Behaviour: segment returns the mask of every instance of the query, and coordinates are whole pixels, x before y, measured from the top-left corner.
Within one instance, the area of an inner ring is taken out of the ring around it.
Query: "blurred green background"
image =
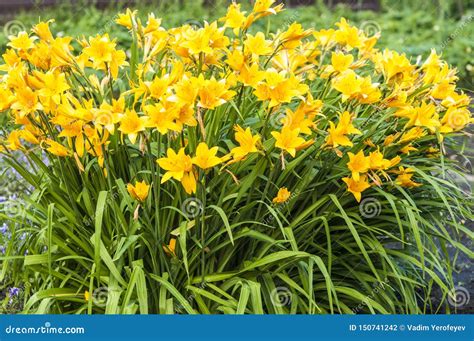
[[[286,11],[266,20],[259,21],[254,29],[263,29],[272,31],[297,21],[308,27],[319,29],[332,27],[342,15],[363,29],[372,33],[380,29],[382,33],[379,48],[386,46],[398,51],[405,52],[415,61],[420,56],[425,57],[430,53],[430,49],[435,48],[452,65],[458,68],[461,80],[459,85],[469,92],[473,90],[474,62],[474,0],[426,0],[422,1],[356,0],[286,0]],[[8,35],[29,28],[40,20],[56,19],[52,26],[55,33],[77,37],[93,35],[99,33],[108,33],[126,47],[130,37],[126,31],[113,22],[117,13],[127,7],[138,9],[142,18],[146,18],[147,13],[152,12],[158,17],[163,18],[163,27],[170,27],[188,22],[194,23],[213,20],[223,15],[230,0],[176,0],[126,1],[98,0],[94,1],[76,0],[61,1],[47,0],[1,0],[0,5],[0,49],[5,50]],[[243,7],[250,8],[252,1],[239,1]]]

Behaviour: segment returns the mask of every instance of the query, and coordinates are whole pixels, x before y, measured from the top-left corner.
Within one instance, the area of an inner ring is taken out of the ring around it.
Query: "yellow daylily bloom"
[[[168,245],[163,245],[163,249],[167,255],[171,256],[172,255],[176,255],[175,251],[176,249],[176,238],[174,238],[172,237]]]
[[[352,178],[346,177],[341,180],[346,183],[347,187],[347,191],[353,194],[358,203],[361,199],[361,193],[365,191],[366,189],[370,188],[370,185],[367,180],[367,176],[365,175],[361,175],[358,180],[356,180]]]
[[[299,129],[291,129],[287,127],[283,127],[281,132],[274,131],[270,133],[275,139],[275,145],[276,147],[288,152],[292,157],[295,157],[296,151],[298,147],[305,143],[304,139],[298,136],[300,132]]]
[[[474,118],[471,117],[470,111],[466,108],[458,108],[450,107],[446,112],[443,117],[441,121],[442,126],[440,128],[440,132],[445,133],[449,133],[454,131],[458,131],[464,129],[468,125],[474,122]]]
[[[179,131],[180,129],[178,125],[175,121],[179,118],[177,110],[168,110],[164,107],[162,103],[160,103],[153,105],[146,105],[144,109],[147,115],[147,120],[146,127],[156,128],[161,134],[167,134],[169,130],[175,131]]]
[[[356,154],[354,154],[350,152],[348,154],[349,158],[349,162],[347,164],[348,169],[352,172],[352,177],[355,181],[359,181],[360,175],[362,173],[366,173],[370,168],[370,158],[365,156],[363,150],[361,150]]]
[[[10,42],[6,45],[11,47],[14,49],[22,51],[26,51],[33,48],[34,46],[34,42],[37,38],[33,36],[34,37],[30,37],[27,32],[21,31],[23,32],[19,32],[17,36],[10,36],[8,37],[10,41]]]
[[[387,159],[385,159],[383,153],[378,150],[377,151],[371,152],[370,152],[368,157],[370,165],[370,169],[375,170],[384,170],[388,169],[391,165],[391,161]]]
[[[414,170],[411,168],[405,168],[401,166],[399,168],[398,174],[399,174],[395,182],[399,185],[407,188],[418,187],[422,185],[413,181],[412,178],[414,174]]]
[[[185,149],[181,148],[178,153],[175,153],[173,149],[169,148],[167,151],[167,156],[156,160],[160,167],[167,171],[163,176],[161,180],[162,184],[169,180],[169,179],[173,178],[181,182],[187,194],[195,193],[197,185],[192,165],[192,158],[188,155],[185,154]]]
[[[136,181],[135,185],[129,184],[131,183],[127,184],[127,190],[132,197],[136,200],[141,201],[139,202],[144,202],[148,196],[149,192],[150,185],[149,185],[144,181],[140,182]]]
[[[123,133],[121,134],[127,135],[131,142],[135,144],[138,133],[145,130],[146,125],[148,121],[148,117],[139,117],[136,111],[127,109],[126,113],[122,118],[120,124],[119,130]]]
[[[49,145],[49,147],[45,149],[52,154],[60,157],[64,157],[69,155],[69,150],[61,144],[50,139],[48,139],[44,142]]]
[[[331,58],[331,64],[335,71],[339,72],[343,72],[347,70],[353,62],[354,58],[353,56],[349,54],[347,55],[341,52],[333,52]]]
[[[196,165],[202,169],[206,169],[211,168],[219,164],[224,160],[216,156],[219,147],[213,147],[209,149],[206,143],[200,142],[196,150],[196,156],[192,158],[192,163]]]
[[[230,152],[233,158],[232,163],[237,162],[244,159],[247,155],[251,153],[258,152],[257,144],[260,140],[260,135],[252,135],[250,128],[246,128],[245,131],[238,125],[234,126],[235,133],[235,139],[239,144],[239,146],[233,148]]]
[[[274,203],[278,203],[278,204],[286,202],[290,197],[291,196],[291,192],[285,187],[283,187],[279,189],[279,190],[276,197],[271,201]]]

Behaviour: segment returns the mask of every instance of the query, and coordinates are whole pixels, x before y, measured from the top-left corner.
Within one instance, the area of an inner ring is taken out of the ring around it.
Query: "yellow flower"
[[[434,132],[441,124],[439,121],[438,115],[436,112],[436,107],[432,103],[426,104],[424,101],[421,106],[413,109],[407,112],[407,117],[409,120],[406,125],[408,127],[415,126],[428,128],[430,131]]]
[[[21,117],[31,114],[38,110],[42,110],[43,106],[39,102],[37,93],[27,87],[23,87],[15,90],[15,101],[11,105],[11,109],[18,110]]]
[[[163,249],[167,255],[171,256],[172,255],[176,256],[175,252],[176,246],[176,238],[174,238],[172,237],[168,245],[163,245]]]
[[[88,301],[90,300],[91,296],[89,292],[89,291],[86,290],[84,293],[84,297],[85,301],[89,302]]]
[[[330,125],[328,129],[328,135],[326,139],[326,143],[330,146],[336,148],[339,146],[346,146],[351,147],[354,145],[351,141],[346,135],[343,128],[335,125],[334,123],[330,121],[329,124]]]
[[[10,132],[6,141],[8,144],[7,143],[7,148],[11,150],[17,150],[22,148],[22,145],[20,139],[21,135],[20,131],[16,130],[14,130]]]
[[[200,85],[198,93],[199,99],[198,106],[203,108],[212,109],[225,103],[235,95],[235,91],[229,90],[226,84],[225,79],[218,81],[214,78],[205,81],[201,74],[199,81]]]
[[[244,43],[245,49],[252,54],[256,56],[269,55],[273,52],[272,44],[272,40],[265,40],[265,36],[262,32],[258,32],[255,36],[250,35],[252,34],[247,34],[247,38]]]
[[[354,59],[352,55],[345,55],[344,53],[340,52],[333,52],[331,58],[331,63],[335,71],[339,72],[343,72],[347,70],[350,66],[352,63]]]
[[[352,121],[352,116],[350,112],[346,111],[339,115],[339,122],[337,126],[332,122],[329,122],[330,127],[328,129],[329,134],[325,142],[330,146],[337,148],[339,145],[352,147],[352,143],[346,135],[353,134],[359,135],[363,133],[353,126]]]
[[[50,71],[46,73],[35,72],[34,74],[40,83],[40,88],[37,92],[43,104],[45,105],[52,106],[48,103],[51,101],[55,104],[60,104],[61,94],[70,89],[70,87],[67,81],[64,73]]]
[[[342,102],[346,101],[347,99],[361,91],[362,81],[356,74],[353,70],[349,69],[333,79],[332,84],[333,88],[342,93]]]
[[[8,89],[5,87],[0,86],[0,111],[3,111],[9,108],[13,100],[12,92]]]
[[[304,144],[305,140],[299,136],[298,138],[299,133],[299,129],[291,129],[287,127],[283,127],[281,132],[272,131],[271,134],[275,139],[275,145],[276,147],[288,152],[294,158],[296,153],[297,148]]]
[[[417,183],[410,179],[413,177],[414,170],[411,168],[405,168],[401,166],[400,165],[398,173],[400,173],[399,174],[395,182],[399,185],[407,188],[418,187],[422,185],[418,183]]]
[[[8,37],[10,41],[7,45],[17,50],[26,51],[34,47],[34,42],[36,39],[36,37],[29,37],[29,36],[26,32],[22,31],[23,32],[19,32],[17,36],[10,36]]]
[[[44,142],[49,145],[49,147],[45,149],[52,154],[60,157],[64,157],[68,155],[69,153],[68,149],[61,144],[54,141],[50,139],[48,139]]]
[[[407,84],[411,83],[414,77],[413,73],[415,66],[411,65],[410,61],[404,54],[400,54],[394,51],[386,49],[382,53],[378,53],[374,58],[374,62],[377,68],[381,70],[387,81],[393,80],[397,83],[402,84]]]
[[[287,201],[290,197],[291,196],[291,192],[285,187],[283,187],[279,189],[279,190],[276,197],[274,198],[273,199],[273,203],[283,203]]]
[[[469,123],[474,123],[474,119],[470,117],[471,115],[470,111],[466,108],[458,108],[450,107],[447,111],[443,117],[441,121],[442,127],[441,125],[440,131],[443,133],[449,133],[454,131],[458,131],[464,129]]]
[[[216,156],[219,147],[212,147],[210,150],[205,142],[201,142],[198,146],[196,150],[196,156],[192,158],[192,163],[196,165],[202,169],[206,169],[211,168],[221,163],[222,159]]]
[[[243,12],[239,9],[241,5],[234,2],[228,7],[227,11],[226,16],[219,20],[224,22],[224,26],[227,27],[234,29],[234,33],[237,35],[239,31],[240,28],[243,28],[246,22],[245,12]]]
[[[352,173],[352,177],[355,181],[359,181],[360,175],[360,173],[365,173],[369,170],[370,166],[370,158],[365,156],[363,151],[361,150],[356,154],[354,155],[353,153],[349,152],[348,154],[349,158],[349,162],[347,164],[348,168]]]
[[[281,11],[282,11],[283,7],[283,4],[280,4],[275,7],[271,7],[275,1],[276,0],[256,0],[253,8],[253,12],[256,13],[261,14],[259,15],[264,16],[272,14],[276,14]]]
[[[93,62],[93,67],[97,69],[101,68],[104,63],[111,63],[116,44],[112,40],[111,42],[108,33],[102,36],[98,35],[95,37],[89,37],[89,45],[83,49],[83,53],[90,58]]]
[[[260,70],[258,65],[259,64],[255,63],[250,66],[246,64],[243,65],[237,78],[237,80],[244,84],[244,85],[253,87],[257,86],[257,84],[265,78],[265,72]]]
[[[415,151],[419,150],[415,147],[414,147],[410,144],[407,145],[400,149],[400,152],[404,154],[410,155],[410,153],[411,151]]]
[[[119,67],[126,65],[126,56],[123,51],[115,49],[116,44],[115,40],[111,41],[107,33],[103,35],[89,38],[89,44],[83,50],[84,55],[92,61],[92,67],[97,70],[105,70],[109,68],[113,79],[117,78]]]
[[[136,181],[134,187],[130,182],[127,186],[127,190],[132,197],[136,200],[141,201],[139,202],[144,202],[148,196],[150,186],[146,184],[145,180],[141,182]]]
[[[233,158],[233,162],[237,162],[245,158],[248,154],[253,153],[258,151],[257,144],[260,139],[260,135],[252,135],[250,128],[246,128],[245,132],[238,124],[234,128],[235,132],[235,138],[239,144],[239,146],[233,148],[230,152]]]
[[[32,30],[40,39],[44,41],[49,42],[53,41],[53,36],[51,33],[49,26],[50,23],[54,22],[54,20],[49,20],[46,22],[41,22],[36,25],[32,28]]]
[[[121,124],[119,129],[123,134],[127,135],[133,145],[136,141],[136,139],[139,132],[144,131],[147,123],[148,119],[147,117],[139,117],[137,113],[133,110],[127,109],[126,114],[122,117]]]
[[[181,148],[177,155],[172,148],[167,149],[167,157],[164,157],[157,160],[160,167],[167,171],[163,176],[161,180],[162,184],[169,180],[169,179],[173,178],[181,182],[187,194],[195,193],[196,189],[196,181],[193,170],[192,163],[192,158],[185,154],[184,148]]]
[[[125,13],[122,13],[118,14],[118,18],[114,21],[118,24],[125,27],[130,30],[131,30],[133,26],[132,19],[134,19],[137,13],[137,10],[131,11],[131,10],[127,8]]]
[[[368,157],[370,165],[370,169],[375,170],[384,170],[388,169],[391,165],[391,161],[387,159],[384,159],[384,155],[378,149],[377,151],[371,152],[370,152]]]
[[[346,184],[347,186],[347,191],[353,194],[358,203],[361,199],[361,193],[367,189],[371,187],[367,180],[367,176],[366,175],[362,175],[358,180],[351,178],[346,177],[342,179]]]
[[[302,134],[310,135],[312,133],[311,128],[317,127],[313,121],[311,116],[307,116],[304,110],[301,110],[305,107],[301,106],[294,112],[290,109],[286,109],[286,116],[282,119],[282,123],[287,127],[291,129],[299,129]]]
[[[155,128],[162,134],[167,134],[168,130],[179,131],[179,127],[174,120],[178,119],[178,114],[176,110],[166,110],[161,103],[153,105],[146,105],[144,109],[147,115],[147,127]]]
[[[401,143],[401,144],[415,140],[426,135],[425,130],[424,128],[418,127],[414,127],[404,133],[403,134],[400,138],[399,143]]]
[[[303,30],[301,24],[295,22],[290,25],[286,31],[281,34],[279,38],[281,41],[284,48],[289,49],[294,49],[301,45],[301,40],[306,37],[312,34],[312,30]]]
[[[361,38],[359,35],[359,31],[356,27],[350,26],[347,22],[345,18],[341,18],[340,22],[336,23],[339,29],[335,33],[335,39],[339,44],[344,46],[346,45],[351,48],[355,48],[360,47],[362,43]]]
[[[285,78],[285,71],[278,72],[274,69],[270,69],[265,72],[265,81],[257,85],[254,92],[258,99],[262,101],[270,100],[269,107],[273,107],[282,103],[289,103],[296,96],[302,96],[308,92],[309,88],[306,84],[302,84],[295,76],[290,76],[289,78]]]

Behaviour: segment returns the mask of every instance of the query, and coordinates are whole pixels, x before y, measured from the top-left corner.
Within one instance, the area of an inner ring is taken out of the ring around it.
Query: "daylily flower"
[[[299,129],[291,129],[287,127],[283,127],[281,132],[274,131],[270,133],[275,139],[275,145],[276,147],[288,152],[294,158],[296,153],[297,148],[304,144],[305,140],[299,136],[298,138],[299,133]]]
[[[246,128],[245,131],[238,124],[234,128],[235,132],[235,138],[239,144],[239,146],[233,148],[230,152],[233,158],[232,163],[237,162],[244,159],[247,155],[251,153],[258,152],[257,144],[260,139],[260,135],[252,135],[250,128]]]
[[[57,156],[64,157],[68,155],[69,155],[69,150],[61,144],[54,141],[50,139],[48,139],[44,142],[49,145],[49,147],[45,149],[52,154],[56,155]]]
[[[195,193],[196,189],[196,181],[192,165],[192,158],[185,154],[185,149],[181,148],[177,154],[175,153],[173,149],[169,148],[167,152],[167,156],[156,160],[160,167],[167,171],[163,176],[161,180],[162,184],[169,180],[169,179],[173,178],[181,182],[187,194]]]
[[[150,186],[144,181],[140,182],[136,181],[135,185],[129,184],[127,186],[127,190],[132,197],[136,200],[141,201],[139,202],[144,202],[148,196]]]
[[[401,166],[399,168],[398,174],[399,174],[395,182],[399,185],[407,188],[418,187],[422,185],[419,183],[414,182],[414,181],[410,179],[413,177],[414,173],[414,169],[410,168],[405,168]]]
[[[361,150],[356,154],[354,156],[354,154],[350,152],[348,153],[350,161],[347,164],[348,168],[352,173],[352,177],[355,181],[359,181],[360,175],[360,173],[365,173],[369,170],[370,166],[370,158],[365,156],[363,151]]]
[[[196,156],[192,158],[192,163],[196,165],[202,169],[206,169],[211,168],[219,164],[224,160],[216,156],[219,147],[213,147],[209,149],[206,143],[202,142],[198,146],[196,150]]]
[[[346,183],[348,192],[352,193],[357,201],[358,202],[360,202],[361,198],[361,193],[367,189],[371,187],[367,180],[367,175],[363,175],[359,177],[359,181],[352,178],[346,177],[342,179],[345,183]]]
[[[283,187],[279,189],[279,190],[276,197],[274,198],[273,199],[273,203],[283,203],[287,201],[290,197],[291,196],[291,192],[285,187]]]
[[[147,123],[148,119],[147,117],[139,117],[137,113],[133,110],[127,109],[126,114],[122,117],[121,122],[119,129],[124,135],[127,135],[133,145],[135,143],[139,132],[144,131]]]

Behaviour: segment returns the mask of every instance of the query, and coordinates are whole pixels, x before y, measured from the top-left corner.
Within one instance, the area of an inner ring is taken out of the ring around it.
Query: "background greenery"
[[[343,4],[330,7],[317,0],[315,5],[305,6],[287,7],[286,11],[270,19],[272,28],[282,27],[296,21],[300,22],[304,26],[318,29],[332,27],[342,15],[355,24],[371,30],[378,27],[383,32],[379,43],[382,48],[386,46],[398,51],[406,52],[410,56],[428,56],[432,47],[443,54],[443,58],[459,69],[461,84],[466,90],[473,91],[474,64],[472,56],[474,49],[474,24],[474,5],[471,0],[455,1],[402,1],[381,1],[380,11],[362,10],[354,10]],[[123,5],[116,5],[100,10],[86,2],[79,1],[74,5],[65,0],[59,7],[44,7],[39,4],[31,10],[21,12],[13,16],[0,15],[0,23],[5,24],[12,19],[17,20],[25,27],[30,27],[40,19],[56,19],[53,27],[54,32],[66,32],[70,36],[94,35],[99,31],[109,33],[128,47],[130,36],[113,23],[114,18]],[[218,18],[224,14],[228,1],[216,0],[215,5],[203,5],[203,0],[185,1],[154,1],[136,6],[144,20],[147,13],[152,12],[163,19],[164,27],[172,27],[188,21],[197,23]],[[0,47],[2,51],[7,41],[4,30],[0,30]],[[254,29],[262,29],[269,22],[261,21],[255,25]]]

